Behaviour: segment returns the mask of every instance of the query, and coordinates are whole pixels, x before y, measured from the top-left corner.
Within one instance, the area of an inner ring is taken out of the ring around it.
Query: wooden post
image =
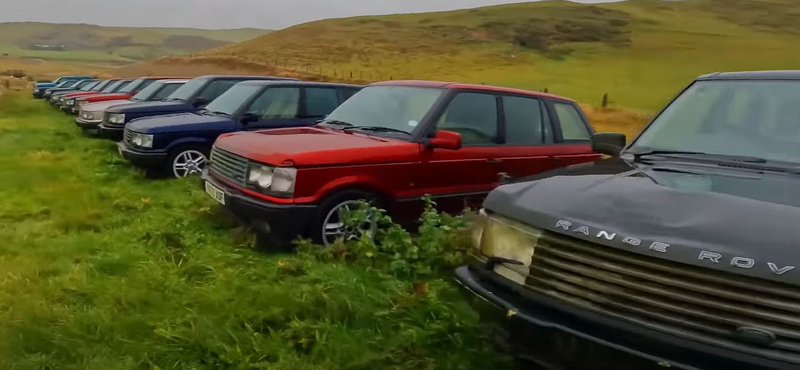
[[[603,96],[602,102],[601,105],[603,108],[607,108],[609,103],[609,98],[608,93],[605,93]]]

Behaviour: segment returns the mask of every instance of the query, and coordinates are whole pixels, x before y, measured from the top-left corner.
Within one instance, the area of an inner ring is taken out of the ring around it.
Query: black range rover
[[[586,369],[800,369],[800,104],[800,71],[714,73],[697,78],[628,147],[622,134],[598,134],[592,139],[595,149],[611,156],[593,163],[568,167],[495,189],[487,198],[476,231],[476,243],[469,264],[457,270],[457,279],[469,292],[487,320],[497,322],[519,354],[553,368]]]

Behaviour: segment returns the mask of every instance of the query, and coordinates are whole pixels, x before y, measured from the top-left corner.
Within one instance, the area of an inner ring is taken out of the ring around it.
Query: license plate
[[[214,199],[218,202],[223,205],[225,205],[225,193],[220,189],[208,182],[206,182],[205,185],[205,189],[207,194],[208,194]]]

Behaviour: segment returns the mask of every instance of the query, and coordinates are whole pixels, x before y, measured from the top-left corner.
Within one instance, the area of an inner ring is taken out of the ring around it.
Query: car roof
[[[488,91],[491,92],[517,94],[554,99],[563,101],[574,102],[574,100],[569,98],[553,94],[497,86],[448,82],[417,80],[399,80],[397,81],[387,81],[374,83],[369,86],[402,86],[423,87],[447,89]]]
[[[773,70],[769,71],[752,71],[730,72],[716,72],[698,77],[697,80],[800,80],[800,70]]]
[[[364,86],[348,84],[334,83],[313,82],[297,81],[285,81],[277,80],[279,81],[261,80],[249,80],[238,83],[240,84],[260,86],[272,85],[283,86],[301,86],[312,87],[316,86],[321,87],[340,87],[363,88]]]
[[[239,75],[205,75],[197,77],[199,79],[231,79],[254,80],[280,80],[297,81],[297,79],[284,77],[270,76],[261,76]]]

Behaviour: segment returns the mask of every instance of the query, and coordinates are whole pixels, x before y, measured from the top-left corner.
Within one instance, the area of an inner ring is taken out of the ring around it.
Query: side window
[[[451,102],[437,124],[437,129],[452,131],[461,134],[463,145],[478,145],[493,144],[497,142],[497,106],[496,97],[490,94],[468,93],[459,93]]]
[[[161,90],[156,93],[153,97],[154,100],[161,100],[165,99],[183,85],[181,84],[165,84],[167,85],[163,86]]]
[[[355,94],[361,90],[357,88],[342,88],[344,89],[339,89],[340,99],[340,103],[342,103],[346,101]]]
[[[264,119],[287,118],[296,118],[298,114],[300,95],[300,88],[270,88],[264,91],[250,106],[246,112],[252,113]]]
[[[209,103],[224,93],[236,84],[243,81],[233,80],[215,80],[207,85],[199,96],[199,98],[206,99]]]
[[[339,98],[336,89],[328,88],[306,88],[305,91],[306,104],[305,117],[310,118],[321,118],[326,116],[338,107],[339,103]]]
[[[591,135],[579,112],[575,106],[571,104],[565,103],[554,102],[553,105],[559,120],[562,133],[563,140],[568,141],[587,141],[591,140]]]
[[[542,102],[537,99],[519,97],[503,96],[503,106],[505,121],[505,145],[539,145],[548,143],[548,137],[551,133],[550,130],[546,130],[545,125],[546,110]]]

